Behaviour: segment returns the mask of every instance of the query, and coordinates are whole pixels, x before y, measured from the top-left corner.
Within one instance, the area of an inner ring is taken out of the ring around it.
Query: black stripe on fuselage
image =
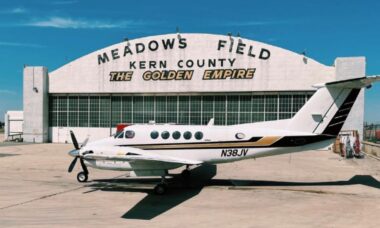
[[[207,142],[190,143],[152,144],[139,144],[121,145],[117,146],[126,146],[138,148],[145,150],[180,150],[203,149],[220,149],[243,148],[267,148],[292,147],[303,146],[314,143],[320,142],[326,140],[330,140],[335,138],[335,136],[327,135],[309,135],[305,136],[284,136],[277,141],[270,145],[256,146],[245,146],[241,144],[244,143],[249,142],[249,140],[242,141],[229,141]],[[210,144],[212,143],[216,145],[212,147],[206,146],[208,147],[202,147],[199,145],[206,144]],[[230,144],[227,146],[217,146],[220,144]],[[260,139],[264,137],[262,137],[256,137]],[[164,147],[168,145],[171,147]],[[145,148],[147,146],[150,148]],[[175,147],[172,146],[175,145]]]
[[[271,147],[290,147],[303,146],[314,143],[332,139],[336,138],[335,136],[323,135],[313,135],[309,136],[286,136],[282,138],[270,146]]]
[[[360,89],[352,89],[351,91],[339,109],[331,120],[327,127],[325,129],[322,134],[326,135],[337,136],[342,128],[344,123],[352,108],[359,93],[360,93]]]

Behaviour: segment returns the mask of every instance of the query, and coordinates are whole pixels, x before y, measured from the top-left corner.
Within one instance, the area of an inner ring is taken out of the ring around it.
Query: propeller
[[[79,158],[81,166],[83,170],[86,174],[88,174],[88,170],[85,164],[84,165],[84,160],[82,156],[80,156],[79,151],[81,147],[85,146],[87,144],[88,140],[88,138],[86,138],[82,145],[80,147],[74,134],[73,131],[70,131],[71,138],[75,149],[69,152],[69,156],[70,155],[76,158],[71,162],[69,167],[68,170],[69,174],[73,170],[78,159]]]

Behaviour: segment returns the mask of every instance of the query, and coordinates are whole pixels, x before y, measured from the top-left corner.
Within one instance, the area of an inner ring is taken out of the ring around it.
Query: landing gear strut
[[[154,193],[157,195],[162,195],[166,193],[167,189],[167,185],[166,181],[165,176],[162,176],[161,183],[157,184],[154,189]]]
[[[186,165],[186,169],[184,169],[181,173],[182,178],[187,181],[188,180],[190,179],[191,172],[189,168],[191,167],[188,165]]]

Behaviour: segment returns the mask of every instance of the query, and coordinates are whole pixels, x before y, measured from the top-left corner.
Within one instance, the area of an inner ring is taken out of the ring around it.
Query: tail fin
[[[331,135],[333,136],[338,135],[358,95],[362,87],[368,87],[373,83],[380,80],[380,76],[376,76],[374,77],[366,77],[332,82],[320,85],[316,93],[311,98],[297,113],[291,120],[288,129],[294,131],[298,131],[319,134]]]

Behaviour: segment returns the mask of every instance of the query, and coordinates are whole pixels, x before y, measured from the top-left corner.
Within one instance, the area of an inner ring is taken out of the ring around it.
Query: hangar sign
[[[180,57],[173,60],[172,55],[165,59],[165,52],[171,52],[176,51],[180,53],[185,53],[186,49],[197,48],[189,45],[186,37],[173,38],[153,39],[146,42],[140,42],[132,44],[128,42],[122,47],[119,47],[97,54],[97,62],[99,66],[113,61],[123,59],[123,66],[127,69],[124,71],[111,71],[109,74],[109,80],[113,82],[122,81],[132,81],[134,74],[146,81],[169,80],[191,80],[196,70],[201,70],[202,80],[250,79],[254,78],[256,70],[255,66],[247,68],[236,66],[240,56],[253,59],[266,60],[270,59],[271,53],[268,49],[255,47],[245,43],[241,40],[236,41],[232,39],[220,39],[208,44],[213,47],[219,57],[208,58],[186,57]],[[163,53],[164,57],[154,58],[147,60],[147,56],[154,56],[159,52]],[[209,55],[205,52],[203,56]]]

